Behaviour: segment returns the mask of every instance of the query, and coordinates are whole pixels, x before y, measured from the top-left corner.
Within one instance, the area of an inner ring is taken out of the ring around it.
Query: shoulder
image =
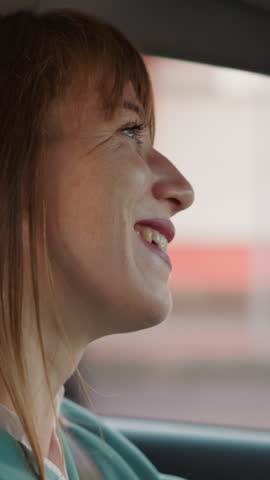
[[[0,480],[5,480],[7,479],[11,480],[19,478],[23,480],[29,480],[30,476],[25,463],[25,459],[23,451],[20,446],[20,445],[9,433],[2,429],[0,429]]]
[[[0,428],[0,480],[36,480],[37,476],[27,461],[27,456],[33,463],[33,457],[31,453],[26,454],[26,448],[5,430]],[[45,470],[46,480],[57,480],[58,476],[45,465]],[[35,460],[34,462],[36,466]]]
[[[60,410],[60,414],[64,417],[64,421],[67,426],[71,426],[74,424],[81,425],[93,432],[99,434],[99,427],[101,423],[100,418],[85,407],[65,397],[64,397],[61,403]]]
[[[86,408],[81,406],[70,400],[64,398],[61,405],[61,412],[68,421],[68,430],[78,441],[92,456],[106,479],[110,478],[109,471],[111,471],[111,478],[128,478],[136,480],[140,478],[147,478],[150,480],[159,480],[159,474],[155,468],[140,451],[119,432],[111,429],[106,424],[99,416],[93,414]],[[140,471],[140,476],[136,473]],[[105,470],[102,468],[106,465]]]
[[[78,439],[88,451],[95,452],[95,460],[102,472],[104,464],[108,464],[108,469],[112,469],[113,473],[117,473],[117,478],[121,479],[124,478],[137,479],[146,478],[150,480],[181,480],[180,477],[161,475],[143,453],[129,441],[119,432],[111,429],[102,420],[87,409],[64,397],[61,404],[61,413],[68,422],[68,428]],[[104,478],[114,478],[108,474],[103,470]]]
[[[0,480],[35,480],[36,476],[33,471],[30,467],[26,459],[25,449],[23,447],[15,438],[6,431],[4,429],[0,429]],[[56,476],[50,475],[45,477],[49,480],[56,480]]]

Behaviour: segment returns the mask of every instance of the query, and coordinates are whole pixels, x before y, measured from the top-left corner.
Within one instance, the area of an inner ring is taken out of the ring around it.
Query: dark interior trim
[[[40,4],[40,10],[62,6],[77,6],[84,10],[95,14],[111,22],[120,28],[140,50],[146,54],[169,57],[243,69],[268,74],[270,73],[270,12],[249,5],[239,0],[137,0],[133,2],[98,0],[65,1],[61,0],[42,0]]]
[[[270,5],[269,0],[238,0],[241,2],[245,4],[245,5],[249,5],[253,7],[254,8],[261,9],[265,9],[266,11],[270,11]]]
[[[191,424],[176,422],[156,421],[119,417],[106,417],[102,418],[111,427],[120,431],[141,450],[152,462],[160,472],[177,475],[193,480],[270,480],[270,432],[266,431]]]
[[[107,20],[120,28],[141,51],[146,54],[187,60],[242,69],[266,74],[270,74],[270,3],[266,0],[137,0],[132,2],[99,0],[45,0],[0,0],[0,11],[5,12],[24,6],[35,6],[36,11],[42,11],[54,8],[71,7],[94,14]]]

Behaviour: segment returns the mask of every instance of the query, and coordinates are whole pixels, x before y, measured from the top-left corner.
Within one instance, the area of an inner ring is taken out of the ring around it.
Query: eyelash
[[[141,124],[134,124],[130,126],[127,126],[121,130],[123,134],[124,133],[127,132],[131,133],[130,132],[135,136],[132,136],[128,134],[127,136],[135,140],[138,144],[142,144],[143,142],[142,140],[145,127],[145,124],[143,123]]]

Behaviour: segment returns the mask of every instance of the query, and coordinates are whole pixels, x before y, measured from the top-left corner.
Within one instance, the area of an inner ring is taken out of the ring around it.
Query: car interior
[[[265,74],[270,74],[269,52],[267,46],[270,42],[270,2],[266,0],[183,0],[151,1],[139,0],[128,4],[120,0],[112,2],[97,0],[90,3],[81,1],[81,6],[119,27],[139,49],[143,54],[177,59],[228,67]],[[106,416],[106,420],[110,426],[119,430],[140,448],[161,472],[178,475],[191,480],[240,480],[268,480],[270,473],[270,434],[267,430],[231,428],[188,423]]]
[[[268,75],[270,74],[270,0],[169,0],[165,1],[138,0],[131,2],[100,0],[83,0],[69,1],[45,0],[38,2],[28,2],[29,5],[34,3],[39,10],[60,7],[75,7],[98,16],[107,20],[119,28],[144,55],[163,57],[231,68]],[[104,419],[112,428],[117,429],[142,450],[160,472],[176,475],[191,480],[268,480],[270,476],[270,430],[239,428],[182,422],[105,415]],[[72,383],[74,379],[66,383],[66,396],[76,400],[76,387]],[[10,9],[11,2],[7,0],[0,3]]]

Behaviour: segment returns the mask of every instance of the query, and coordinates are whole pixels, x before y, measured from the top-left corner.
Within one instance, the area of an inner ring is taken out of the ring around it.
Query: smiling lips
[[[164,219],[154,218],[156,219],[147,219],[136,222],[134,229],[137,225],[147,226],[159,232],[160,233],[167,239],[168,243],[174,238],[175,234],[175,230],[174,226],[170,220]]]
[[[171,241],[175,235],[175,230],[173,224],[169,220],[163,219],[148,219],[137,222],[133,228],[138,232],[141,239],[143,243],[155,253],[162,257],[165,262],[169,265],[170,269],[173,268],[169,257],[166,252],[166,249],[169,241]]]

